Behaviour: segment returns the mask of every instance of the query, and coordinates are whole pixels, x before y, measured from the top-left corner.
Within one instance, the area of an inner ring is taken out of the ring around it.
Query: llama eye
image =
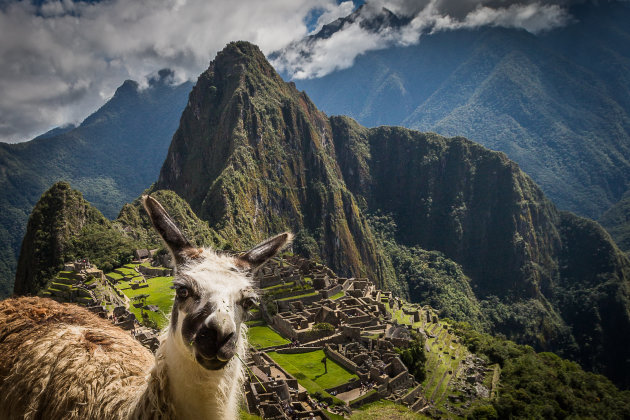
[[[182,299],[186,299],[190,294],[188,288],[184,287],[185,286],[181,286],[176,288],[176,294],[178,298]]]

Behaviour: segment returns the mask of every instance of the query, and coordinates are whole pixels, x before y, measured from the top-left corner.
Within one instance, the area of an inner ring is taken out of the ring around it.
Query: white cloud
[[[165,67],[175,70],[178,80],[195,80],[218,51],[231,41],[246,40],[256,43],[266,53],[279,50],[284,51],[272,64],[296,78],[320,77],[337,69],[351,67],[357,55],[394,45],[409,45],[419,42],[421,35],[432,31],[472,28],[486,25],[520,28],[536,33],[565,24],[570,18],[565,8],[567,2],[580,0],[369,0],[359,18],[329,38],[306,42],[297,42],[308,35],[307,17],[319,14],[316,30],[325,24],[351,13],[354,7],[351,1],[319,0],[108,0],[97,3],[75,2],[71,0],[50,0],[38,7],[28,1],[0,1],[0,137],[0,141],[24,141],[54,126],[79,122],[104,102],[124,80],[129,78],[142,82],[146,75]],[[406,25],[397,29],[383,28],[377,31],[361,28],[361,22],[379,13],[384,6],[408,20]]]
[[[310,32],[314,33],[318,32],[323,26],[336,20],[336,19],[344,17],[348,15],[353,12],[354,8],[354,3],[350,0],[341,2],[340,4],[331,4],[327,5],[327,8],[323,10],[316,23],[315,28]]]
[[[257,44],[267,54],[307,35],[307,29],[304,19],[312,9],[319,9],[332,18],[348,12],[349,3],[338,4],[333,0],[242,0],[237,2],[228,0],[111,0],[98,3],[63,1],[48,1],[39,8],[26,1],[0,3],[0,119],[0,141],[22,141],[55,126],[80,121],[102,104],[125,79],[143,80],[146,75],[165,67],[175,69],[178,79],[195,79],[207,66],[216,53],[230,41],[247,40]]]
[[[487,26],[495,26],[524,29],[534,34],[565,25],[572,20],[566,8],[567,0],[550,1],[510,0],[373,0],[368,2],[355,21],[346,23],[342,28],[327,39],[312,38],[307,40],[291,43],[273,62],[274,66],[295,79],[321,77],[333,71],[352,66],[356,57],[369,51],[394,46],[404,46],[418,43],[423,35],[440,31]],[[386,8],[407,19],[407,23],[400,27],[386,27],[365,29],[366,25],[379,12]]]

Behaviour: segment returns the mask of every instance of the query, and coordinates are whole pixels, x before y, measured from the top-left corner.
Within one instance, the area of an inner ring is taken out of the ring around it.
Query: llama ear
[[[198,258],[203,250],[193,247],[177,227],[169,215],[160,203],[152,197],[145,195],[141,197],[143,205],[148,214],[155,229],[164,241],[173,255],[177,264],[182,264],[188,259],[193,259]]]
[[[244,254],[238,257],[238,260],[245,266],[251,269],[255,269],[260,266],[284,247],[293,240],[293,234],[286,232],[270,238],[258,244]]]

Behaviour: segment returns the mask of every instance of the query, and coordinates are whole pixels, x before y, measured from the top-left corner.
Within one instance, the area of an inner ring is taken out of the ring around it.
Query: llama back
[[[0,301],[0,419],[86,419],[127,418],[146,386],[146,378],[154,362],[154,356],[127,333],[83,308],[74,305],[60,304],[49,299],[27,297]]]

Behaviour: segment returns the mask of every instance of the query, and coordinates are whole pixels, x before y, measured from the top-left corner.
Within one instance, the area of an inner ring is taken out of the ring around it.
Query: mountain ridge
[[[0,200],[0,296],[6,296],[11,293],[22,238],[26,230],[29,214],[39,198],[53,183],[62,180],[68,181],[81,190],[86,197],[110,219],[115,218],[124,203],[132,200],[155,180],[173,134],[178,124],[181,111],[185,105],[192,83],[171,86],[172,73],[166,69],[148,82],[147,88],[140,88],[138,83],[130,80],[123,83],[109,101],[77,127],[67,127],[53,130],[28,142],[15,144],[0,143],[0,187],[3,191]]]
[[[627,140],[630,136],[630,88],[626,75],[630,69],[630,51],[626,46],[630,35],[625,24],[630,16],[630,7],[620,1],[597,5],[572,5],[569,9],[575,20],[566,26],[534,35],[523,30],[496,28],[466,29],[438,32],[423,36],[418,45],[367,52],[357,57],[352,68],[335,71],[321,78],[294,80],[297,86],[308,93],[315,103],[327,113],[349,115],[366,126],[399,125],[423,131],[433,131],[446,136],[461,135],[474,140],[491,149],[503,151],[534,179],[560,208],[596,219],[622,196],[630,185],[630,164]]]

